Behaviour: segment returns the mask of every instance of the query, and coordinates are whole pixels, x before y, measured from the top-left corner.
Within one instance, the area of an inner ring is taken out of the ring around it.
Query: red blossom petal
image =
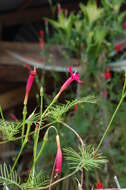
[[[80,80],[80,74],[78,73],[74,73],[73,74],[72,69],[73,68],[69,67],[69,71],[71,75],[71,77],[72,79],[77,81],[78,83],[82,83],[84,82]]]
[[[78,73],[74,73],[73,78],[74,80],[79,81],[80,79],[80,74]]]
[[[104,188],[103,184],[99,182],[99,183],[96,184],[96,188],[99,189],[103,189]]]
[[[112,76],[111,72],[110,71],[106,71],[104,74],[104,78],[107,80],[109,80]]]
[[[74,73],[73,74],[72,69],[73,68],[69,67],[69,71],[71,76],[67,79],[61,87],[59,93],[60,94],[71,84],[74,80],[78,82],[78,83],[82,83],[84,82],[80,80],[80,74],[78,73]]]
[[[42,37],[43,39],[44,35],[44,31],[42,30],[40,30],[40,37]]]
[[[116,44],[115,47],[116,54],[117,53],[119,53],[121,49],[121,48],[120,44]]]
[[[69,71],[72,78],[73,76],[73,74],[72,69],[73,68],[69,67]]]
[[[126,23],[123,23],[122,26],[125,30],[126,28]]]

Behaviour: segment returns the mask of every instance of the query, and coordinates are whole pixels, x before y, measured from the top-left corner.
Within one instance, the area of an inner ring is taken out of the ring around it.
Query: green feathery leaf
[[[74,149],[70,148],[65,148],[64,150],[66,159],[69,163],[67,164],[69,164],[71,169],[76,169],[81,170],[83,168],[87,170],[91,170],[95,168],[100,168],[101,165],[106,163],[107,161],[105,157],[100,154],[96,153],[93,147],[94,146],[88,145],[90,146],[85,147],[83,152],[82,148],[79,148],[79,152],[76,152]]]
[[[64,113],[65,113],[71,109],[74,105],[84,103],[96,103],[96,98],[93,96],[86,96],[88,97],[84,97],[77,99],[73,100],[72,102],[68,101],[67,104],[63,105],[59,105],[53,106],[51,110],[49,112],[49,116],[53,119],[57,121],[61,121]]]
[[[20,189],[22,189],[21,185],[20,184],[20,179],[17,174],[16,171],[15,171],[11,173],[10,170],[11,172],[11,167],[6,165],[4,162],[3,166],[1,163],[0,168],[0,184],[2,184],[4,186],[8,185],[7,186],[13,185],[16,186]]]
[[[2,134],[2,138],[6,140],[13,140],[15,135],[17,135],[20,131],[21,126],[21,122],[13,122],[2,120],[0,122],[0,131]]]
[[[49,177],[44,171],[40,171],[39,173],[37,170],[34,174],[34,176],[30,176],[30,179],[28,183],[24,183],[22,186],[24,190],[32,188],[37,188],[48,185],[50,181]]]

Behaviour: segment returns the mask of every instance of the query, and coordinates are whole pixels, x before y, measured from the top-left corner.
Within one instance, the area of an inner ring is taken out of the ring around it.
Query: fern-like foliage
[[[11,122],[3,120],[1,120],[0,123],[0,131],[2,134],[2,138],[6,140],[13,140],[15,135],[17,135],[20,131],[21,126],[21,122]]]
[[[38,172],[37,170],[34,175],[34,177],[32,176],[31,175],[28,183],[24,183],[22,186],[23,190],[34,188],[36,188],[36,189],[40,187],[42,187],[48,185],[50,181],[49,177],[45,172],[41,171]]]
[[[51,110],[49,111],[49,115],[53,120],[60,121],[62,120],[63,114],[70,110],[74,105],[84,103],[96,103],[96,98],[93,96],[86,96],[88,97],[84,97],[77,99],[73,100],[72,102],[68,101],[67,104],[63,105],[59,105],[53,106]]]
[[[34,114],[29,116],[26,120],[25,123],[27,124],[30,120],[31,124],[36,124],[36,123],[40,118],[40,114],[38,113],[34,113]]]
[[[5,163],[1,165],[0,166],[0,184],[1,184],[5,187],[7,186],[8,188],[11,184],[12,187],[12,185],[19,188],[19,189],[23,189],[22,188],[20,184],[20,179],[17,174],[16,171],[12,172],[9,171],[11,171],[11,167],[6,165]]]
[[[79,151],[80,152],[76,152],[73,148],[68,148],[64,149],[66,160],[68,161],[68,165],[69,164],[71,169],[76,169],[81,170],[83,168],[88,171],[93,169],[96,168],[100,168],[103,163],[104,165],[107,161],[105,157],[98,153],[96,154],[95,150],[94,150],[93,146],[90,145],[86,147],[84,149],[84,152],[80,146]]]

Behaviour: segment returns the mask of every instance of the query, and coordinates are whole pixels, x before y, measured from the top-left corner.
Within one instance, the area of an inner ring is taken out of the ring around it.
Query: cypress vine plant
[[[44,111],[43,108],[43,99],[44,95],[43,88],[40,89],[40,112],[36,113],[35,109],[28,117],[27,111],[29,94],[36,75],[36,69],[30,71],[29,77],[27,81],[26,90],[24,101],[23,117],[21,121],[10,122],[5,119],[1,108],[1,117],[0,126],[1,133],[3,137],[3,141],[0,142],[1,144],[11,142],[17,141],[21,141],[21,146],[12,166],[6,164],[0,165],[0,182],[4,189],[37,189],[51,189],[51,187],[59,182],[68,178],[73,175],[77,174],[82,175],[84,169],[88,171],[95,168],[99,168],[102,164],[106,163],[106,158],[94,150],[96,148],[91,145],[85,145],[81,137],[73,128],[63,121],[63,115],[71,109],[74,105],[78,104],[87,103],[95,104],[97,99],[93,96],[89,96],[81,98],[76,99],[67,103],[63,105],[55,105],[58,99],[64,92],[74,80],[78,82],[82,82],[78,73],[73,73],[71,68],[69,66],[70,76],[64,83],[61,87],[59,91],[52,101]],[[54,160],[54,164],[52,172],[50,179],[45,172],[37,169],[36,165],[39,159],[43,156],[43,152],[45,148],[48,143],[50,137],[49,132],[51,129],[55,132],[57,147],[57,151],[56,160]],[[16,168],[19,168],[18,163],[24,149],[27,149],[28,139],[31,136],[33,136],[33,152],[32,165],[29,173],[27,177],[27,180],[23,181],[16,171]],[[76,152],[72,147],[63,149],[63,145],[60,141],[60,127],[56,127],[56,123],[70,131],[75,134],[78,141],[78,149]],[[58,177],[62,171],[62,152],[63,150],[63,155],[68,163],[68,166],[70,166],[70,173],[65,176],[58,178]],[[40,140],[40,146],[38,149],[39,138],[40,134],[43,129],[46,129],[43,139]],[[33,125],[35,129],[32,131],[30,130]],[[44,125],[45,121],[51,121]],[[81,181],[81,186],[83,185]],[[17,134],[19,135],[17,138]]]

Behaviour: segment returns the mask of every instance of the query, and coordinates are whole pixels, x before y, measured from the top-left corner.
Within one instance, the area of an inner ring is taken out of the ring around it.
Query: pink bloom
[[[84,82],[80,80],[80,74],[78,73],[74,73],[73,74],[72,69],[73,68],[69,67],[69,71],[71,76],[69,77],[61,87],[59,93],[60,95],[65,89],[66,91],[66,89],[74,80],[81,84],[82,83]]]
[[[35,78],[36,73],[36,69],[35,69],[31,71],[29,77],[27,81],[26,87],[26,91],[24,101],[24,105],[28,104],[27,103],[30,91]]]
[[[96,184],[96,188],[99,189],[103,189],[104,188],[103,184],[99,182],[99,183]]]
[[[57,176],[60,172],[61,174],[62,168],[62,153],[60,143],[59,135],[57,135],[56,138],[57,148],[56,161],[56,169],[55,167],[56,174]]]
[[[125,30],[126,28],[126,23],[123,23],[122,26]]]
[[[116,44],[114,48],[115,48],[116,53],[119,53],[121,49],[121,48],[120,44]]]
[[[112,76],[111,72],[109,70],[104,73],[104,78],[107,80],[109,80]]]

